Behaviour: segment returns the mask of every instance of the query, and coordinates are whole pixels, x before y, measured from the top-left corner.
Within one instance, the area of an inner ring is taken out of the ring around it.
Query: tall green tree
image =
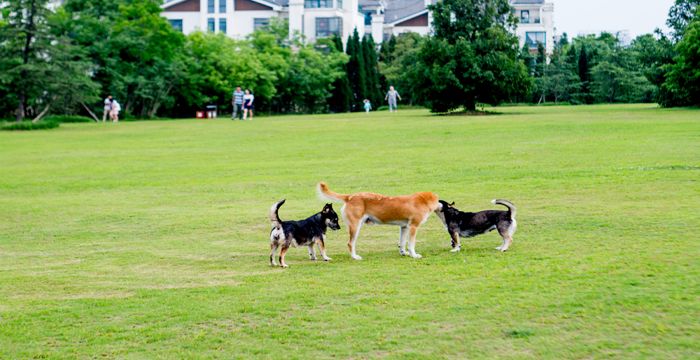
[[[367,87],[365,97],[375,104],[379,103],[382,99],[380,85],[380,80],[376,47],[371,35],[367,35],[362,38],[361,44],[363,48],[363,52],[365,67],[365,76]]]
[[[332,86],[333,87],[332,94],[329,100],[329,107],[332,112],[340,113],[350,111],[352,99],[352,90],[349,83],[347,73],[347,65],[344,63],[341,67],[343,74],[336,79]],[[338,36],[333,36],[333,50],[339,53],[343,53],[343,48],[342,39]]]
[[[670,67],[670,71],[667,79],[663,86],[668,91],[674,94],[679,100],[679,105],[700,105],[700,8],[699,6],[694,19],[690,23],[685,31],[681,40],[675,47],[677,55],[675,59],[675,63]]]
[[[354,111],[360,111],[360,106],[359,105],[365,97],[367,93],[367,81],[365,77],[366,74],[363,50],[357,30],[355,29],[352,36],[348,39],[346,52],[348,57],[347,70],[348,78],[352,91],[352,102],[351,109]]]
[[[416,95],[420,92],[418,88],[419,78],[417,63],[420,50],[427,38],[412,32],[407,32],[391,38],[394,39],[393,44],[389,43],[387,50],[382,50],[385,54],[381,57],[385,60],[379,63],[380,71],[385,79],[385,83],[382,89],[384,90],[393,85],[400,93],[402,97],[402,102],[410,104],[425,105],[425,99]],[[380,102],[384,101],[383,94],[380,94]]]
[[[683,38],[686,29],[693,20],[695,16],[699,4],[700,6],[700,0],[676,0],[673,6],[670,8],[668,16],[667,24],[672,30],[672,37],[677,42]]]
[[[29,115],[34,116],[37,121],[54,106],[60,103],[64,108],[57,108],[58,112],[73,111],[79,104],[94,100],[98,86],[89,79],[90,64],[83,60],[83,55],[79,48],[72,45],[69,39],[51,33],[51,25],[54,15],[47,7],[48,0],[16,0],[8,3],[3,15],[5,19],[1,25],[0,38],[0,82],[7,92],[7,96],[15,102],[15,115],[17,122]]]
[[[519,59],[518,40],[513,31],[517,21],[507,0],[445,0],[429,6],[433,19],[434,35],[427,40],[421,50],[417,65],[420,76],[418,83],[419,96],[424,97],[433,112],[445,112],[463,107],[468,110],[475,110],[478,102],[496,104],[526,92],[531,84],[525,66]]]

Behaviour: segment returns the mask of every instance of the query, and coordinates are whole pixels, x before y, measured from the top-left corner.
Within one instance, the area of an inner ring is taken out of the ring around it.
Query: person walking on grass
[[[363,100],[364,104],[364,108],[367,114],[368,113],[369,113],[372,108],[371,103],[369,99],[365,99]]]
[[[243,97],[243,120],[247,120],[246,119],[249,113],[251,121],[253,119],[254,101],[254,96],[249,89],[245,89],[245,94]]]
[[[232,120],[238,118],[243,121],[243,101],[244,93],[239,85],[235,90],[232,95],[232,106],[233,104]]]
[[[109,116],[111,120],[112,102],[112,97],[110,94],[104,101],[103,114],[102,123],[106,122],[106,118]]]
[[[117,101],[113,99],[111,105],[111,109],[110,116],[112,120],[115,124],[119,122],[119,113],[121,109],[120,105]]]
[[[385,97],[385,100],[388,100],[389,110],[391,112],[397,111],[397,99],[401,100],[399,93],[395,90],[393,86],[390,86],[390,88]]]

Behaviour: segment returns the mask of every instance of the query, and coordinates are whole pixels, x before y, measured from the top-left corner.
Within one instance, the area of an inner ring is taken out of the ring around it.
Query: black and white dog
[[[461,250],[460,237],[473,237],[497,229],[503,240],[503,244],[495,249],[504,252],[508,249],[512,242],[512,237],[516,230],[517,224],[515,217],[516,213],[516,207],[510,202],[506,200],[497,199],[492,201],[493,204],[499,204],[507,207],[508,211],[494,210],[487,210],[474,213],[460,211],[453,206],[454,202],[450,204],[445,201],[440,200],[441,207],[435,211],[442,221],[452,239],[452,252],[457,252]]]
[[[281,246],[279,261],[281,267],[289,267],[285,262],[285,255],[290,246],[308,246],[309,255],[311,260],[316,260],[316,255],[313,246],[317,244],[324,262],[332,259],[326,255],[325,248],[325,233],[329,227],[333,230],[341,229],[338,223],[338,216],[332,207],[332,204],[326,204],[323,209],[319,212],[306,219],[298,221],[283,221],[279,219],[278,212],[279,208],[285,203],[284,199],[272,205],[269,216],[272,223],[270,238],[271,243],[270,264],[276,267],[275,256],[277,248]]]

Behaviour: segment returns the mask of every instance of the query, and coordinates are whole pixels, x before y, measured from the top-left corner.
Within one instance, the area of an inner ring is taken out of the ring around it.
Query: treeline
[[[383,101],[383,93],[390,84],[396,86],[406,103],[428,106],[436,113],[461,109],[474,110],[479,103],[496,104],[507,102],[565,102],[576,104],[607,102],[657,102],[668,107],[700,104],[700,19],[697,0],[677,0],[669,14],[670,35],[658,32],[638,37],[629,45],[622,44],[614,34],[606,34],[561,38],[548,58],[540,44],[538,51],[519,47],[514,31],[518,23],[507,0],[443,0],[431,6],[434,34],[425,37],[410,33],[391,38],[379,48],[370,36],[360,37],[356,32],[346,40],[345,49],[340,38],[322,39],[310,45],[296,34],[290,38],[286,24],[275,20],[263,31],[257,31],[245,40],[234,40],[224,35],[198,32],[186,36],[173,29],[161,15],[160,0],[67,0],[55,10],[48,9],[48,0],[14,0],[3,4],[0,20],[0,118],[38,119],[50,114],[86,114],[101,111],[101,100],[110,93],[120,102],[126,115],[139,118],[168,117],[190,117],[205,105],[216,104],[226,112],[230,107],[231,92],[237,85],[251,90],[256,96],[256,109],[264,112],[291,113],[343,112],[360,110],[363,99],[369,99],[377,108]]]
[[[673,30],[668,35],[658,30],[653,34],[640,35],[629,44],[623,44],[616,35],[604,32],[598,35],[579,36],[570,40],[565,34],[555,43],[553,54],[546,55],[543,43],[532,49],[527,43],[517,52],[517,39],[512,35],[517,22],[507,5],[507,0],[488,1],[482,0],[445,0],[430,6],[434,20],[434,35],[425,37],[412,33],[402,34],[387,41],[380,51],[380,70],[388,81],[403,90],[403,96],[413,103],[426,105],[439,112],[465,108],[473,111],[476,103],[498,104],[503,102],[522,103],[566,102],[571,104],[657,102],[663,106],[681,106],[700,105],[700,8],[697,0],[678,0],[670,10],[667,24]]]

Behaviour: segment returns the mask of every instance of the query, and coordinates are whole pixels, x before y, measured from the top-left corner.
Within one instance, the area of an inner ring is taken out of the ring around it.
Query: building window
[[[529,10],[521,10],[520,17],[520,22],[525,24],[530,23]]]
[[[174,29],[180,32],[183,32],[183,20],[181,19],[168,19],[169,22]]]
[[[333,0],[305,0],[304,5],[305,8],[332,8],[333,6]]]
[[[209,18],[207,22],[208,27],[208,31],[213,33],[214,31],[215,33],[215,19],[213,18]]]
[[[371,25],[372,16],[372,12],[366,12],[364,15],[364,25]]]
[[[219,32],[226,34],[227,32],[227,22],[225,18],[220,18],[219,21]]]
[[[219,0],[219,13],[225,14],[226,12],[226,1],[228,0]]]
[[[270,22],[269,18],[254,18],[254,31],[255,31],[267,28],[268,27]]]
[[[343,0],[336,0],[336,6],[338,9],[342,9],[343,7]],[[359,7],[361,6],[358,6],[358,10],[360,10]]]
[[[208,0],[208,13],[215,13],[215,0]]]
[[[342,19],[338,17],[334,17],[330,18],[316,18],[316,38],[326,37],[330,36],[334,34],[340,36],[342,28]]]
[[[526,32],[525,37],[525,41],[529,48],[532,49],[536,49],[538,48],[538,44],[541,43],[546,49],[546,32]]]

